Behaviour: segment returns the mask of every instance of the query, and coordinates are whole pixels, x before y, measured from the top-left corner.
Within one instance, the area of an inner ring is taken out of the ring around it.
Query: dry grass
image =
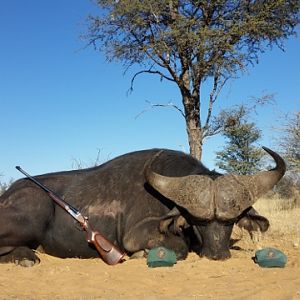
[[[299,203],[293,199],[284,199],[277,197],[271,198],[261,198],[254,206],[260,214],[268,218],[270,222],[270,227],[266,234],[267,236],[285,241],[289,243],[292,243],[294,247],[300,247],[300,208],[297,204]]]
[[[300,247],[300,212],[299,201],[295,201],[295,199],[283,199],[276,196],[272,198],[261,198],[255,203],[254,207],[260,214],[268,219],[270,223],[270,227],[267,232],[263,234],[259,232],[253,233],[252,238],[247,231],[235,226],[232,235],[232,239],[239,241],[237,245],[245,249],[251,251],[266,247],[289,247],[299,249]]]

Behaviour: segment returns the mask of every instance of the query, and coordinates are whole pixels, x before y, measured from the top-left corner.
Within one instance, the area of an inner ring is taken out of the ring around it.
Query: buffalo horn
[[[276,167],[268,171],[263,171],[255,175],[229,175],[219,176],[214,180],[208,176],[200,175],[191,175],[180,177],[169,177],[158,174],[151,169],[153,159],[146,165],[144,173],[147,181],[150,185],[165,197],[173,201],[179,206],[183,207],[188,210],[191,214],[202,219],[211,220],[215,214],[220,219],[227,220],[235,218],[246,209],[254,204],[257,198],[261,196],[274,187],[284,174],[286,170],[285,162],[279,155],[268,148],[262,147],[266,152],[272,156],[276,163]],[[156,158],[160,153],[154,156]]]
[[[257,198],[261,196],[274,187],[283,176],[286,170],[286,166],[284,161],[280,155],[270,149],[266,147],[262,147],[268,154],[272,156],[276,164],[275,168],[271,170],[267,171],[263,171],[257,174],[248,176],[247,175],[241,176],[240,175],[241,179],[248,188],[253,197],[253,198]]]
[[[144,172],[145,177],[147,182],[156,190],[165,197],[173,201],[179,206],[183,207],[195,216],[208,220],[212,218],[214,214],[214,205],[212,189],[213,180],[207,176],[195,175],[191,175],[180,177],[172,177],[160,175],[152,170],[151,166],[154,159],[151,159],[150,163],[147,163]],[[197,199],[201,199],[201,201],[197,201]]]

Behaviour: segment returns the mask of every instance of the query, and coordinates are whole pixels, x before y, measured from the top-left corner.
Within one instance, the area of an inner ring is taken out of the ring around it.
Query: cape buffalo
[[[272,156],[276,163],[276,167],[269,171],[264,171],[252,176],[223,175],[210,171],[198,161],[189,155],[177,151],[156,149],[139,151],[123,155],[97,167],[81,170],[53,173],[37,176],[35,178],[62,197],[89,218],[91,225],[129,255],[141,250],[161,246],[174,250],[178,259],[184,259],[190,250],[195,250],[201,255],[215,260],[230,258],[229,244],[233,224],[237,223],[249,230],[258,229],[265,231],[268,227],[268,221],[251,209],[257,198],[271,189],[285,173],[285,163],[280,156],[268,148],[263,148]],[[98,253],[85,239],[85,234],[75,220],[52,201],[46,193],[28,179],[22,179],[15,182],[0,198],[0,262],[15,262],[28,267],[40,261],[33,250],[40,245],[47,254],[63,258],[72,257],[88,258],[98,257]]]

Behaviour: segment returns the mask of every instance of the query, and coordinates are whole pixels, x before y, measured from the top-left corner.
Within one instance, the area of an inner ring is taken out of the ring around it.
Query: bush
[[[9,188],[13,181],[12,178],[9,182],[10,183],[1,182],[0,180],[0,196]]]
[[[6,183],[4,183],[0,182],[0,195],[1,195],[6,191],[8,187]]]
[[[299,174],[295,173],[289,173],[281,179],[279,183],[276,186],[274,191],[279,197],[280,198],[284,199],[288,199],[292,202],[294,207],[300,207],[300,178]]]

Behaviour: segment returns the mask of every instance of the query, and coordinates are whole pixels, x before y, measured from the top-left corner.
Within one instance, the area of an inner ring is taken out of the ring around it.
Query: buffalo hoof
[[[39,259],[37,260],[21,259],[23,260],[18,261],[20,260],[15,260],[15,264],[23,267],[33,267],[34,265],[39,263],[40,261]]]
[[[138,251],[134,253],[130,256],[130,259],[135,259],[146,258],[149,251],[150,250],[141,250],[139,251]]]
[[[35,254],[32,250],[26,247],[17,247],[8,253],[0,256],[0,263],[14,263],[17,265],[24,267],[31,267],[39,263],[41,261],[40,260]]]

